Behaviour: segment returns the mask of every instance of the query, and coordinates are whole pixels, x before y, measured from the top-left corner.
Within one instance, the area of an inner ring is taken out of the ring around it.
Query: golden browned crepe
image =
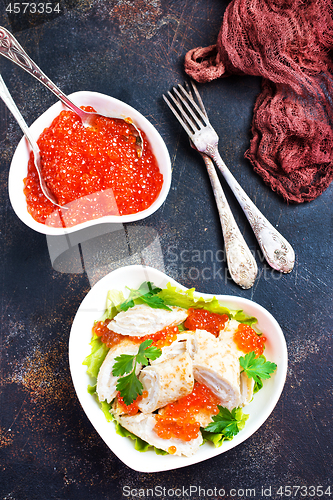
[[[142,399],[138,405],[141,412],[150,413],[154,411],[187,395],[192,392],[194,384],[192,360],[188,353],[184,352],[159,363],[155,363],[142,369],[139,376],[139,379],[143,385],[144,390],[148,392],[148,396]]]
[[[240,324],[237,320],[231,319],[233,320],[229,320],[224,329],[220,333],[219,340],[224,347],[225,352],[227,352],[235,356],[239,359],[241,356],[245,356],[245,352],[239,349],[233,339],[234,334]],[[249,404],[253,397],[254,379],[248,377],[244,372],[240,374],[240,387],[241,397],[240,401],[239,406],[244,406]]]
[[[226,351],[225,347],[221,341],[212,334],[204,330],[196,330],[192,343],[193,367],[193,372],[195,380],[205,385],[219,398],[220,404],[230,410],[238,406],[241,402],[240,379],[240,369],[239,358],[233,353]]]

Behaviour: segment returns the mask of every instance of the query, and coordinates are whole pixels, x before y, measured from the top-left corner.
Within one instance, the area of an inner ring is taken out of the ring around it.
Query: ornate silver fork
[[[207,155],[213,160],[221,172],[234,194],[245,214],[253,230],[265,258],[269,265],[273,268],[284,273],[288,273],[292,271],[295,259],[295,254],[293,248],[289,243],[272,225],[264,216],[250,199],[226,166],[219,153],[218,148],[218,135],[211,125],[207,116],[202,111],[188,92],[180,85],[178,85],[179,90],[173,86],[173,94],[168,92],[169,99],[163,95],[165,101],[185,130],[198,151]]]
[[[215,198],[221,224],[227,263],[230,275],[234,282],[244,289],[248,289],[252,287],[256,278],[258,269],[255,259],[243,237],[233,216],[220,182],[212,160],[205,153],[200,153],[204,161],[208,173]],[[208,117],[201,98],[193,82],[192,83],[193,89],[197,102],[205,116]],[[186,85],[188,93],[193,97],[192,93],[188,85]],[[190,141],[191,146],[196,149],[191,140]]]

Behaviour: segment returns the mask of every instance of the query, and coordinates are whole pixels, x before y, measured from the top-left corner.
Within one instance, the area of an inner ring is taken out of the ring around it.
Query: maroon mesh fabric
[[[233,0],[226,9],[216,45],[196,48],[187,53],[185,59],[185,71],[198,82],[206,82],[233,74],[248,74],[262,77],[262,92],[258,97],[255,105],[252,126],[252,139],[245,155],[267,184],[287,201],[299,203],[312,200],[325,191],[333,177],[333,0]]]

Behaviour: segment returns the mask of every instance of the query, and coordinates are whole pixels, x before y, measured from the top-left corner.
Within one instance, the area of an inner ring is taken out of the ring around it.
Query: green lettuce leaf
[[[230,313],[229,309],[221,305],[216,297],[214,297],[211,299],[205,299],[201,297],[194,296],[195,290],[194,288],[186,290],[181,289],[168,283],[165,289],[162,289],[157,295],[162,298],[166,304],[181,307],[187,309],[191,307],[199,308],[208,310],[208,311],[220,314],[227,314],[230,318]]]
[[[135,450],[142,452],[146,452],[150,449],[154,449],[155,453],[159,455],[165,455],[169,454],[165,451],[152,446],[143,440],[126,429],[119,424],[119,422],[115,421],[116,429],[117,434],[118,434],[123,437],[129,437],[135,442],[134,446]]]
[[[106,301],[106,307],[105,311],[103,315],[99,320],[100,321],[104,321],[107,319],[113,319],[116,314],[121,311],[120,305],[125,301],[125,300],[124,296],[122,292],[114,289],[108,291]]]
[[[96,384],[94,385],[89,385],[88,388],[88,393],[89,393],[94,397],[95,397],[108,422],[110,422],[114,420],[112,413],[110,413],[111,407],[112,405],[106,402],[107,401],[100,402],[96,391]]]
[[[109,350],[109,349],[101,340],[97,335],[94,335],[90,343],[91,347],[91,352],[84,360],[82,364],[87,366],[87,371],[88,375],[96,379],[100,368]]]
[[[203,437],[203,443],[201,444],[205,444],[207,442],[211,442],[213,443],[215,448],[217,448],[221,446],[225,440],[230,440],[224,434],[212,433],[208,432],[201,428],[201,432]]]
[[[215,297],[208,299],[201,297],[195,296],[195,288],[184,290],[181,289],[168,283],[165,288],[158,293],[158,296],[162,298],[166,304],[185,308],[186,309],[192,307],[204,309],[217,314],[227,314],[229,318],[234,319],[241,323],[244,323],[250,326],[258,322],[257,318],[246,314],[242,310],[234,311],[229,310],[228,308],[220,304],[219,300]]]
[[[241,323],[247,324],[247,325],[251,326],[254,324],[258,322],[257,318],[246,315],[243,311],[244,310],[239,310],[232,314],[232,318]]]
[[[108,422],[114,421],[115,426],[117,434],[123,437],[129,437],[135,441],[134,447],[136,451],[145,452],[150,449],[154,449],[157,455],[164,455],[168,454],[166,451],[153,447],[149,444],[120,425],[120,424],[113,416],[110,412],[112,405],[106,402],[107,401],[101,402],[99,400],[96,391],[96,384],[92,386],[88,386],[88,391],[91,395],[95,397],[103,412],[105,417]]]

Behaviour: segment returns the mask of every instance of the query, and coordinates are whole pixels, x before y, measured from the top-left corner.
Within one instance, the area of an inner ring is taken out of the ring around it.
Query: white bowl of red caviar
[[[168,283],[183,290],[187,289],[162,272],[150,267],[135,265],[117,269],[98,281],[86,296],[80,306],[74,319],[69,339],[69,364],[74,387],[82,407],[91,423],[109,448],[124,464],[136,471],[148,473],[170,470],[196,464],[224,453],[241,444],[259,430],[268,418],[277,404],[283,389],[286,377],[288,357],[285,339],[280,326],[271,313],[257,303],[242,297],[194,292],[196,296],[205,299],[216,298],[231,311],[242,311],[248,316],[257,318],[256,330],[265,335],[265,358],[277,364],[277,369],[270,379],[264,381],[263,388],[255,394],[253,399],[244,409],[244,413],[250,414],[244,428],[230,441],[224,441],[221,447],[216,448],[210,443],[203,444],[196,454],[189,457],[170,455],[158,455],[152,450],[142,452],[135,450],[133,440],[118,435],[113,421],[107,421],[96,399],[87,391],[87,387],[93,383],[87,372],[83,361],[91,352],[92,326],[103,315],[105,308],[105,298],[109,290],[115,289],[123,292],[126,298],[129,289],[136,289],[145,281],[151,281],[156,287],[165,288]],[[260,447],[262,442],[258,439],[253,442],[253,447]]]
[[[142,133],[144,144],[143,156],[133,159],[130,153],[120,146],[112,136],[116,153],[103,145],[106,138],[99,129],[96,135],[80,135],[86,133],[79,120],[60,102],[55,103],[29,127],[34,138],[39,140],[43,161],[48,162],[48,170],[46,174],[53,184],[59,203],[71,209],[58,209],[44,198],[35,178],[36,174],[29,165],[30,149],[25,138],[21,139],[14,154],[9,171],[9,196],[13,209],[22,222],[34,230],[47,235],[58,235],[71,232],[101,223],[126,223],[143,219],[153,214],[164,202],[169,192],[171,181],[171,162],[165,143],[156,128],[139,112],[127,104],[112,97],[94,92],[82,91],[71,94],[70,98],[79,106],[92,107],[96,112],[108,115],[132,120]],[[92,167],[84,155],[87,151],[97,159]],[[64,170],[54,166],[59,160],[59,154]],[[117,127],[128,127],[127,123],[119,120]],[[72,188],[72,198],[78,197],[78,203],[67,196]],[[124,137],[126,133],[119,129],[119,136]],[[57,148],[57,156],[52,152]],[[105,135],[113,131],[106,130]]]

